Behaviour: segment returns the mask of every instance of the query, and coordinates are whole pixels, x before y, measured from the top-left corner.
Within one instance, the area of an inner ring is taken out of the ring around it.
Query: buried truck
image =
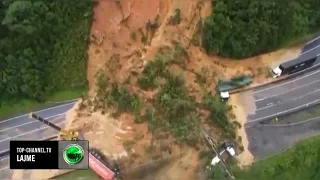
[[[319,56],[313,57],[312,57],[305,55],[300,55],[298,58],[291,60],[281,64],[277,67],[271,70],[271,74],[273,78],[276,78],[282,75],[291,74],[305,69],[312,66]]]
[[[231,80],[219,80],[217,86],[217,91],[218,91],[220,96],[222,100],[222,101],[226,101],[229,99],[230,95],[229,96],[229,91],[242,87],[246,86],[252,83],[252,77],[247,75],[241,75],[236,77],[229,79]]]
[[[89,165],[92,170],[103,179],[106,180],[118,180],[122,179],[120,172],[120,168],[118,164],[114,162],[109,161],[99,150],[94,148],[90,148],[89,151]],[[41,122],[58,131],[59,131],[61,137],[66,140],[73,140],[75,141],[84,139],[83,135],[77,131],[67,130],[61,128],[39,116],[32,113],[30,113],[29,118],[32,119],[32,118],[37,120]]]

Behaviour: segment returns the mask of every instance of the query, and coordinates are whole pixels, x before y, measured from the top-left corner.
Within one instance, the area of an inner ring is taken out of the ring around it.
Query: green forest
[[[214,53],[221,56],[237,58],[243,58],[252,56],[273,50],[279,47],[302,37],[309,33],[319,29],[320,25],[320,13],[319,8],[320,0],[215,0],[213,3],[213,11],[209,17],[207,17],[204,23],[203,36],[203,45],[208,53]]]
[[[86,73],[87,53],[89,37],[89,31],[92,17],[93,1],[89,0],[72,1],[68,0],[0,0],[0,46],[1,50],[0,55],[0,104],[15,99],[30,99],[40,101],[45,100],[48,95],[63,90],[69,90],[87,87]],[[320,14],[318,7],[320,0],[214,0],[213,5],[213,13],[204,21],[203,38],[203,45],[207,52],[229,57],[242,58],[248,57],[273,50],[289,42],[300,38],[309,33],[319,29],[320,23]]]
[[[0,18],[1,22],[0,27],[0,102],[7,102],[16,99],[31,99],[39,101],[43,101],[46,97],[52,93],[67,89],[84,88],[87,86],[86,73],[87,53],[92,12],[93,2],[90,0],[81,0],[77,1],[65,0],[0,0]]]
[[[268,158],[260,161],[255,162],[250,168],[242,169],[235,165],[236,163],[231,164],[232,170],[236,178],[242,180],[320,180],[320,145],[320,137],[316,136],[302,141],[298,143],[291,149],[287,151]],[[212,169],[209,180],[213,180],[217,179],[222,180],[227,180],[228,176],[223,172],[224,168],[220,165]]]

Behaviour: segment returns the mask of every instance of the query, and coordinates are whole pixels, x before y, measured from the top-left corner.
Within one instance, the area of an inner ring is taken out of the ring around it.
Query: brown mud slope
[[[229,78],[237,74],[254,74],[256,83],[264,83],[267,78],[267,67],[273,66],[277,60],[283,61],[298,53],[300,46],[293,47],[275,52],[243,60],[236,60],[206,55],[199,46],[199,35],[202,20],[211,13],[211,1],[198,0],[121,0],[117,2],[109,0],[100,0],[94,11],[94,18],[91,31],[91,42],[89,47],[88,78],[90,90],[94,92],[94,77],[97,69],[101,68],[112,81],[123,82],[139,74],[148,60],[152,59],[159,48],[172,44],[172,41],[177,41],[188,51],[189,59],[185,69],[173,67],[172,71],[184,75],[187,80],[187,85],[190,91],[198,99],[202,96],[204,89],[214,91],[216,83],[219,78]],[[180,171],[179,166],[173,166],[166,173],[166,179],[177,179],[177,174],[171,172],[187,173],[185,179],[194,179],[195,173],[195,168],[199,162],[194,158],[198,151],[186,147],[182,147],[172,144],[172,138],[168,135],[166,142],[157,142],[152,156],[148,152],[152,139],[145,124],[135,124],[130,114],[123,114],[117,119],[111,118],[107,113],[93,112],[87,109],[75,111],[77,115],[70,120],[72,127],[82,125],[81,129],[92,145],[102,150],[105,154],[115,158],[122,156],[128,156],[124,169],[132,168],[140,165],[159,155],[163,148],[170,146],[170,153],[174,154],[183,152],[188,154],[188,158],[182,158],[184,164],[188,164],[187,159],[193,165]],[[182,18],[179,25],[168,25],[168,18],[174,14],[175,9],[180,9]],[[204,88],[195,82],[195,73],[205,73],[208,78]],[[154,21],[158,17],[158,28],[151,34],[146,31],[146,25],[149,20]],[[248,154],[241,158],[241,164],[250,164],[252,155]],[[243,124],[245,120],[241,116],[241,112],[236,112],[237,116],[242,119],[239,123]],[[133,87],[137,87],[133,80],[129,80]],[[240,129],[239,133],[245,140],[245,135]],[[142,40],[145,36],[149,37],[143,42]],[[219,132],[214,133],[219,139]],[[155,179],[162,179],[156,175]],[[153,93],[145,95],[153,96]]]
[[[94,10],[94,17],[91,29],[88,66],[88,78],[90,91],[94,93],[94,76],[98,68],[102,68],[107,76],[113,81],[122,82],[133,76],[140,73],[147,61],[153,58],[159,48],[167,45],[171,45],[173,40],[179,42],[188,52],[189,60],[185,70],[178,67],[173,67],[172,71],[184,75],[187,80],[187,85],[191,93],[199,100],[205,90],[214,91],[218,78],[229,78],[237,74],[254,74],[256,83],[267,82],[267,67],[273,67],[279,63],[292,58],[299,53],[301,45],[242,60],[236,60],[206,55],[199,46],[201,21],[212,12],[211,1],[202,0],[99,0]],[[77,105],[67,114],[67,128],[81,131],[90,142],[90,146],[98,148],[106,155],[111,158],[117,159],[121,158],[125,161],[123,169],[133,169],[154,159],[160,158],[165,151],[174,156],[184,154],[181,159],[170,163],[153,174],[152,179],[159,179],[174,180],[183,179],[188,180],[199,179],[196,172],[199,162],[198,158],[199,151],[183,146],[174,145],[172,136],[164,134],[166,140],[157,141],[152,138],[145,124],[134,124],[131,114],[123,114],[116,119],[101,110],[95,110],[86,102],[81,102],[85,107]],[[245,151],[238,158],[242,166],[252,163],[252,155],[247,151],[246,134],[241,128],[238,133],[242,138]],[[28,172],[31,179],[47,179],[64,171],[34,171]],[[231,103],[240,107],[235,109],[236,116],[241,125],[245,123],[245,110],[239,100],[235,99]],[[180,9],[182,18],[180,25],[168,25],[168,18],[174,14],[175,9]],[[158,15],[159,27],[151,34],[147,34],[146,23],[150,20],[155,20]],[[195,73],[205,73],[208,78],[204,88],[195,82]],[[14,175],[14,179],[22,179],[24,172],[16,170]],[[215,138],[219,139],[219,132],[213,127],[211,131]],[[145,35],[149,36],[145,43],[141,40]],[[150,93],[145,96],[153,96],[155,93]],[[204,114],[208,112],[200,112]]]
[[[108,75],[111,77],[116,76],[119,80],[123,80],[133,68],[134,65],[142,64],[141,60],[131,57],[138,52],[144,47],[140,41],[141,35],[138,31],[139,28],[144,28],[146,23],[150,20],[155,19],[160,10],[160,0],[154,0],[150,1],[146,0],[121,0],[118,4],[114,1],[110,0],[100,0],[98,5],[94,10],[94,19],[91,30],[91,37],[103,39],[102,43],[100,45],[94,42],[90,44],[89,49],[88,74],[89,86],[91,90],[94,85],[94,75],[98,67],[105,69],[106,73],[109,71]],[[135,32],[136,36],[136,41],[132,41],[130,34]],[[114,61],[112,57],[116,57],[117,62]]]

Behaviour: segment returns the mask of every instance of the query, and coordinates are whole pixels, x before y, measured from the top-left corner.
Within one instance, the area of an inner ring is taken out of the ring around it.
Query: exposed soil
[[[159,48],[170,45],[173,40],[178,41],[188,52],[189,60],[184,70],[178,67],[172,71],[183,75],[188,80],[186,83],[191,93],[199,100],[205,90],[209,90],[214,91],[218,78],[230,78],[233,76],[241,74],[250,74],[255,75],[255,83],[264,83],[268,78],[268,68],[272,67],[277,63],[293,58],[299,53],[300,45],[270,53],[246,59],[242,61],[206,55],[200,47],[194,45],[193,40],[199,38],[196,33],[200,31],[198,25],[211,11],[211,1],[197,0],[157,0],[153,1],[145,0],[120,0],[121,7],[113,1],[106,1],[100,0],[98,5],[95,9],[94,20],[91,32],[96,37],[104,37],[101,44],[91,43],[89,51],[88,74],[88,78],[90,90],[94,91],[94,74],[98,68],[102,68],[111,80],[119,82],[123,82],[130,77],[130,83],[134,83],[134,74],[140,73],[147,61],[153,58]],[[129,114],[124,114],[116,121],[123,123],[122,128],[129,127],[130,133],[125,135],[121,134],[117,135],[118,139],[123,141],[135,141],[128,152],[129,157],[135,156],[134,160],[130,159],[128,166],[133,167],[140,165],[148,161],[149,157],[145,157],[145,147],[150,145],[152,137],[148,132],[145,124],[135,124]],[[238,133],[242,138],[243,145],[245,150],[238,158],[241,165],[248,165],[253,161],[253,157],[247,149],[248,145],[244,128],[241,128]],[[231,103],[239,107],[234,109],[238,120],[242,126],[246,120],[244,113],[252,107],[247,102],[244,109],[242,108],[243,104],[235,98]],[[148,34],[145,27],[148,20],[155,20],[158,14],[158,28],[149,35],[146,44],[141,41],[142,36]],[[173,15],[175,9],[180,9],[181,13],[182,19],[179,25],[168,25],[168,18]],[[202,88],[196,81],[196,73],[201,74],[206,69],[207,82]],[[181,147],[171,146],[173,155],[178,151],[191,152],[197,155],[197,151],[185,147],[181,151]],[[91,141],[91,138],[98,136],[96,131],[93,127],[85,137]],[[174,167],[166,174],[173,174],[181,171]],[[183,174],[187,174],[186,179],[192,179],[193,175],[183,171]],[[104,150],[105,154],[110,154],[107,147],[98,147]],[[133,140],[139,133],[144,135],[142,138]],[[153,96],[155,93],[149,92],[144,96]],[[102,139],[107,138],[100,130]],[[93,142],[98,142],[99,138],[94,138]],[[136,39],[131,38],[134,31]],[[197,164],[196,159],[192,164]],[[170,138],[167,143],[171,144]],[[113,143],[121,144],[118,141]],[[174,180],[175,175],[171,175]],[[193,165],[191,169],[196,168]]]
[[[173,71],[183,75],[188,81],[186,82],[190,93],[195,96],[198,101],[205,90],[214,91],[218,78],[230,78],[235,75],[244,74],[250,74],[255,75],[255,83],[261,83],[267,81],[267,68],[274,65],[274,61],[290,58],[293,52],[298,53],[298,46],[239,61],[215,56],[209,56],[196,44],[199,39],[200,25],[204,18],[211,13],[211,1],[199,0],[126,0],[113,1],[109,0],[100,0],[94,11],[94,19],[91,30],[91,42],[89,47],[88,78],[90,91],[92,96],[95,88],[95,73],[100,67],[112,82],[123,82],[128,81],[135,88],[135,78],[142,70],[147,61],[153,58],[159,48],[171,45],[173,40],[178,42],[187,50],[189,58],[185,68],[176,67]],[[165,152],[171,156],[184,155],[176,162],[171,162],[159,171],[151,175],[153,179],[177,179],[191,180],[195,179],[197,166],[199,164],[198,151],[193,148],[178,145],[174,143],[174,138],[167,134],[161,134],[162,138],[154,138],[148,131],[146,124],[136,124],[130,114],[122,114],[116,119],[101,110],[94,110],[88,104],[86,109],[77,107],[68,114],[66,127],[81,131],[86,139],[90,141],[90,146],[98,148],[108,157],[117,159],[121,158],[123,169],[132,169],[148,162],[152,159],[159,159]],[[245,151],[238,157],[241,165],[246,165],[251,163],[253,159],[247,148],[248,144],[245,131],[242,127],[239,131]],[[245,123],[244,109],[241,108],[242,104],[235,98],[231,103],[239,107],[235,109],[236,116],[241,125]],[[180,9],[182,18],[179,25],[168,25],[168,18],[173,15],[175,9]],[[207,83],[202,86],[196,83],[196,73],[201,74],[206,73]],[[157,20],[158,27],[150,32],[146,30],[146,23]],[[210,130],[217,141],[220,135],[214,126]],[[155,93],[149,92],[142,95],[152,97]]]
[[[238,163],[240,167],[251,165],[252,162],[253,164],[254,158],[248,148],[249,148],[249,143],[247,137],[247,135],[245,129],[245,124],[247,120],[246,118],[247,116],[247,112],[243,106],[243,102],[239,96],[239,95],[236,94],[231,96],[229,103],[232,104],[233,108],[233,113],[234,113],[236,117],[235,119],[241,124],[241,128],[238,129],[238,135],[239,137],[240,135],[243,148],[243,152],[237,156]],[[248,101],[244,101],[249,104],[249,100]]]

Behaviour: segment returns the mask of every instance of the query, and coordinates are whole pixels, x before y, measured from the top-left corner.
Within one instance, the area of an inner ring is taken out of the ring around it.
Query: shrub
[[[141,115],[140,114],[141,105],[142,105],[140,100],[137,94],[130,94],[129,91],[125,87],[117,85],[118,84],[112,84],[112,87],[110,92],[110,96],[111,96],[113,101],[117,102],[117,107],[119,111],[129,112],[133,113],[137,116]]]
[[[228,137],[235,138],[235,127],[233,123],[228,120],[228,113],[230,113],[232,109],[233,108],[222,101],[221,101],[220,97],[216,95],[217,96],[212,96],[212,94],[210,93],[205,93],[203,97],[203,103],[210,111],[209,118],[211,121],[212,122],[217,125],[224,130],[227,136]]]
[[[320,15],[317,8],[318,0],[278,0],[274,1],[260,0],[244,0],[240,1],[220,0],[215,0],[212,14],[205,19],[203,30],[203,45],[207,52],[213,52],[226,57],[243,58],[252,56],[278,48],[282,45],[304,36],[307,33],[320,27]]]
[[[130,32],[130,38],[135,41],[136,39],[136,33],[134,32]]]
[[[177,76],[173,76],[169,74],[166,80],[166,82],[161,88],[157,95],[156,101],[156,105],[157,109],[162,116],[166,120],[166,126],[170,131],[176,138],[178,142],[185,142],[191,145],[195,145],[199,140],[200,124],[200,116],[197,111],[193,100],[188,96],[186,88],[184,85],[184,81],[182,77]]]
[[[177,8],[176,10],[175,8],[174,15],[169,17],[168,23],[172,25],[175,25],[180,24],[181,20],[181,10]]]
[[[157,88],[157,78],[163,76],[165,73],[165,64],[160,55],[157,55],[155,59],[156,60],[150,61],[148,62],[145,67],[143,71],[141,76],[138,78],[137,82],[140,87],[145,90]]]

